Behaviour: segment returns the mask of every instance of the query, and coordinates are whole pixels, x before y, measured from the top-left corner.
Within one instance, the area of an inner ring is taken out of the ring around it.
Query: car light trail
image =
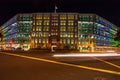
[[[108,53],[96,54],[86,53],[88,54],[79,54],[81,53],[77,54],[71,53],[73,54],[54,54],[53,57],[102,57],[111,56],[109,57],[114,56],[120,56],[120,54],[114,53]]]
[[[68,66],[79,68],[84,69],[95,71],[106,73],[118,75],[120,75],[120,72],[109,70],[97,68],[86,66],[77,65],[73,64],[65,63],[56,61],[50,60],[39,58],[27,56],[15,54],[8,53],[4,52],[0,52],[2,54],[4,54],[12,56],[24,58],[34,60],[47,62],[57,64]]]

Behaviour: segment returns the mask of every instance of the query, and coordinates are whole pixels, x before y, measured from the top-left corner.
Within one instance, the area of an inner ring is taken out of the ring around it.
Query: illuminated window
[[[67,34],[65,33],[60,33],[60,37],[67,37]]]
[[[60,15],[60,19],[65,20],[63,19],[67,19],[66,15]]]
[[[41,37],[41,35],[42,34],[38,33],[38,37]]]
[[[63,39],[63,43],[66,44],[66,39]]]
[[[67,43],[70,44],[70,39],[67,39]]]
[[[33,25],[35,25],[35,22],[33,22]]]
[[[42,42],[40,38],[39,41],[40,44]]]
[[[82,41],[82,44],[88,44],[88,41]]]
[[[76,15],[75,14],[75,19],[78,20],[78,16]]]
[[[56,22],[52,22],[52,26],[58,26],[58,23]]]
[[[36,22],[37,27],[38,25],[42,25],[42,22]]]
[[[93,17],[91,15],[89,18],[90,21],[93,21]]]
[[[58,19],[58,15],[54,15],[53,14],[52,19]]]
[[[45,27],[44,26],[43,31],[49,31],[49,27]]]
[[[38,20],[40,21],[36,21],[36,25],[42,25],[42,21]]]
[[[32,17],[20,17],[19,20],[27,21],[32,20]]]
[[[42,37],[43,36],[44,37],[48,37],[49,35],[49,33],[43,33]]]
[[[74,19],[74,15],[68,15],[68,19]]]
[[[74,40],[72,38],[71,40],[71,44],[74,44]]]
[[[60,24],[61,26],[65,26],[66,25],[66,21],[61,21]]]
[[[73,37],[73,34],[70,34],[70,37]]]
[[[18,26],[23,26],[23,24],[21,23],[19,23]]]
[[[51,35],[58,35],[58,33],[51,33]],[[48,34],[48,36],[49,36],[49,35]]]
[[[72,27],[68,27],[68,31],[72,32],[73,30],[74,32],[74,28]]]
[[[68,32],[68,37],[71,37],[69,33]]]
[[[62,39],[60,39],[60,43],[62,44]]]
[[[39,31],[42,31],[42,27],[39,27]]]
[[[66,27],[60,27],[60,31],[66,31]]]
[[[49,27],[47,27],[46,31],[49,31]]]
[[[38,42],[36,38],[35,41],[36,44]]]
[[[96,20],[97,24],[99,21],[99,19],[97,17]]]
[[[36,27],[36,31],[39,31],[39,27]]]
[[[31,29],[25,28],[24,27],[24,32],[28,33],[30,30]]]
[[[89,27],[92,28],[93,26],[93,24],[89,24]]]
[[[93,17],[92,16],[88,17],[90,16],[79,16],[79,20],[84,21],[93,21]]]
[[[82,33],[88,33],[88,29],[82,29]]]
[[[25,38],[30,36],[27,34],[23,34],[23,38],[24,36]]]
[[[46,43],[48,43],[48,39],[46,39]]]
[[[44,21],[44,25],[49,25],[49,21]]]
[[[39,33],[36,33],[36,37],[39,37]]]
[[[88,35],[81,35],[81,38],[88,38]]]
[[[82,27],[84,28],[88,28],[89,24],[87,23],[82,23]]]
[[[45,39],[43,39],[43,43],[45,43]]]
[[[62,37],[62,34],[60,34],[60,37]]]
[[[68,21],[68,25],[71,26],[75,25],[74,24],[74,21]]]
[[[42,15],[38,15],[40,16],[36,16],[36,19],[42,19]]]
[[[50,16],[48,15],[44,15],[44,19],[50,19]]]
[[[76,33],[75,35],[76,39],[78,37]]]

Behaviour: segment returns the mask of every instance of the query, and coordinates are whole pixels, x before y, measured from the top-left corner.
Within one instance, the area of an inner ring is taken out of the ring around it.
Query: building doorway
[[[51,47],[51,51],[54,52],[55,52],[55,51],[57,47],[56,45],[52,45]]]

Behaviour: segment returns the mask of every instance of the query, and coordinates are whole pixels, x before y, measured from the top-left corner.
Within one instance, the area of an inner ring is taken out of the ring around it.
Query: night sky
[[[70,12],[87,13],[94,13],[99,15],[100,16],[105,18],[114,24],[120,26],[120,0],[0,0],[0,25],[4,24],[4,23],[15,15],[15,14],[20,13],[27,13],[44,12],[53,12],[54,10],[54,5],[56,4],[58,6],[58,10],[56,11],[61,12]]]

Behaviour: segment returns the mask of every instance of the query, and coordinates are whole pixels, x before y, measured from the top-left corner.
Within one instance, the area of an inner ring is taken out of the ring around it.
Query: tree
[[[116,42],[116,43],[117,48],[120,44],[119,45],[120,39],[120,29],[118,29],[114,39]]]
[[[3,40],[3,36],[1,32],[0,34],[1,42]]]

